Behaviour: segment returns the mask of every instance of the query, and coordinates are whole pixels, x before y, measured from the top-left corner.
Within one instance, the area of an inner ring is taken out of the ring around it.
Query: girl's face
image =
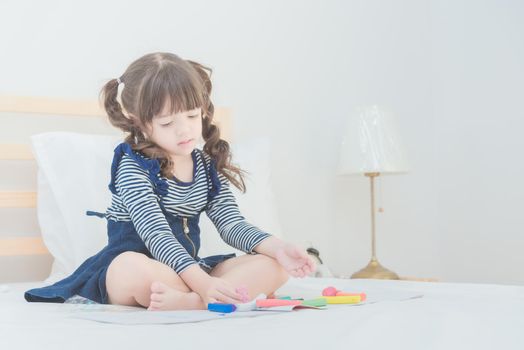
[[[167,112],[165,107],[162,112],[153,118],[149,130],[149,136],[153,142],[166,151],[173,157],[189,156],[196,146],[200,139],[202,134],[202,119],[201,108],[197,108],[192,110],[182,112],[178,112],[174,114]]]

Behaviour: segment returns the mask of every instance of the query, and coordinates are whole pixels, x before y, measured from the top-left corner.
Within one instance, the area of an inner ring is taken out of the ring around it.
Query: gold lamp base
[[[367,279],[365,278],[374,279],[383,279],[398,280],[399,276],[395,272],[391,271],[380,265],[377,259],[371,259],[371,260],[366,267],[358,271],[351,276],[351,278],[360,278]]]

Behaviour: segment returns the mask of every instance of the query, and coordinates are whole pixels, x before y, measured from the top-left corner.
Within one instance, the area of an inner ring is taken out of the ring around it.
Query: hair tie
[[[123,106],[122,99],[121,94],[122,96],[122,90],[124,89],[125,85],[121,79],[119,78],[117,78],[117,88],[116,101],[122,106]]]

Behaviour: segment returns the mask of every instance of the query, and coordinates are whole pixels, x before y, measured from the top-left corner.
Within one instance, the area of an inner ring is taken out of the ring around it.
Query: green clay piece
[[[325,298],[318,298],[314,299],[304,300],[301,305],[306,306],[319,307],[323,307],[327,305],[327,302]]]

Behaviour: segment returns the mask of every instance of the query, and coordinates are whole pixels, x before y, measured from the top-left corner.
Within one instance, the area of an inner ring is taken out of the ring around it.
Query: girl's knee
[[[144,275],[143,271],[148,262],[149,258],[143,254],[132,252],[124,252],[113,259],[108,268],[106,276],[106,287],[110,304],[135,305],[138,303],[144,305],[142,301],[136,298],[140,291],[146,288],[143,281]]]
[[[114,258],[108,268],[108,277],[126,280],[128,283],[133,281],[133,280],[142,278],[148,266],[150,259],[146,255],[139,253],[128,251],[121,254]]]
[[[277,265],[279,266],[275,267],[274,274],[276,279],[279,284],[283,284],[287,282],[290,276],[289,275],[285,269],[279,264],[277,262]]]
[[[126,267],[134,266],[142,264],[149,260],[149,259],[146,255],[139,253],[131,251],[127,251],[118,255],[118,256],[114,258],[111,264],[112,265],[116,265]]]
[[[274,259],[265,255],[261,254],[253,255],[253,260],[254,260],[261,264],[268,273],[275,278],[276,281],[283,284],[289,279],[289,275],[282,266]]]
[[[172,268],[160,262],[150,258],[143,254],[132,252],[126,252],[117,256],[115,263],[119,268],[118,270],[124,269],[129,279],[128,283],[131,284],[140,289],[145,288],[149,290],[153,282],[159,281],[171,287],[184,291],[189,291],[189,289],[182,280]]]

